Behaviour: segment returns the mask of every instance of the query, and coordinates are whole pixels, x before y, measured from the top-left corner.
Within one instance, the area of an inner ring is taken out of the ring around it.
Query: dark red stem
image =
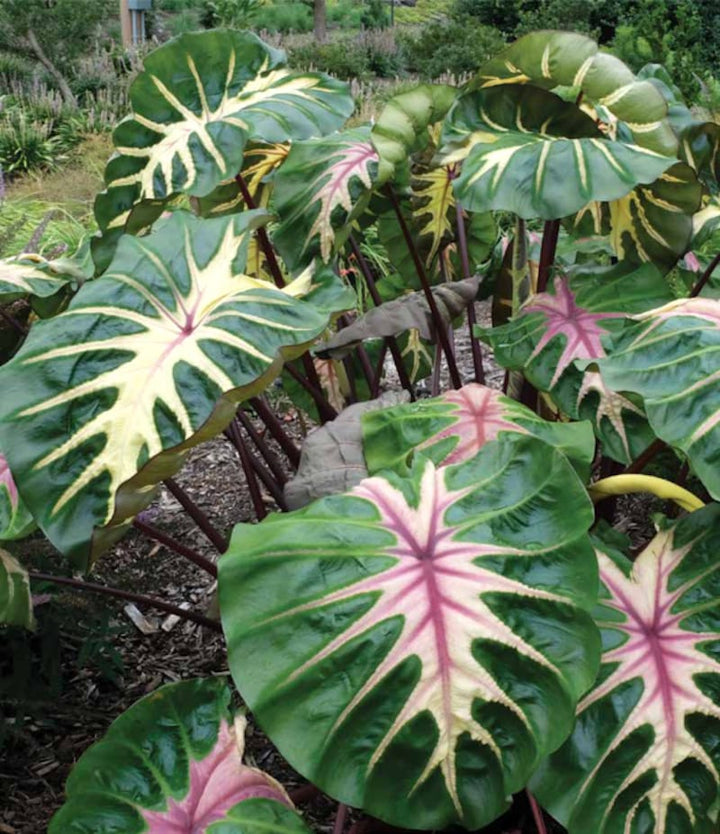
[[[263,501],[255,470],[252,464],[251,457],[243,439],[242,434],[237,423],[234,420],[225,431],[226,436],[231,440],[239,455],[253,506],[257,519],[261,520],[267,516],[267,510]]]
[[[336,815],[333,827],[333,834],[342,834],[343,830],[344,830],[347,817],[348,807],[343,803],[339,803],[337,809]]]
[[[21,336],[26,336],[29,331],[26,327],[21,324],[10,314],[0,307],[0,316]]]
[[[361,251],[352,233],[349,239],[350,245],[364,279],[373,302],[377,307],[383,303],[379,294],[372,271],[365,257]],[[395,365],[402,387],[410,393],[411,401],[415,399],[413,388],[403,360],[399,346],[395,337],[388,337],[386,341]]]
[[[147,536],[164,545],[179,555],[187,559],[211,575],[212,577],[217,578],[217,566],[210,560],[175,539],[154,526],[135,518],[133,525]]]
[[[412,259],[426,299],[432,318],[435,332],[446,358],[452,384],[455,389],[461,388],[461,379],[449,341],[446,326],[442,320],[421,258],[415,246],[409,229],[396,196],[394,192],[390,186],[386,186],[385,191],[391,202],[407,247]]]
[[[285,369],[293,378],[299,384],[306,390],[316,404],[321,421],[326,422],[334,419],[338,416],[337,412],[322,394],[319,388],[314,385],[310,380],[301,374],[290,364],[286,364]],[[306,358],[309,358],[306,353]],[[317,380],[317,373],[315,375]]]
[[[474,372],[476,382],[485,384],[485,374],[481,349],[474,332],[474,328],[477,323],[474,302],[471,302],[467,309],[467,316]],[[456,212],[457,240],[463,275],[466,280],[471,277],[471,273],[464,212],[460,203],[456,199]]]
[[[314,798],[321,794],[321,790],[311,783],[307,783],[288,792],[288,794],[293,804],[301,804]]]
[[[531,809],[538,834],[547,834],[547,829],[544,820],[542,811],[536,800],[529,790],[526,789],[526,793]]]
[[[188,513],[199,528],[220,553],[224,553],[227,549],[228,545],[227,539],[214,527],[205,514],[192,500],[182,488],[171,478],[167,478],[164,483],[167,488],[180,504]]]
[[[665,449],[667,444],[660,439],[656,439],[633,461],[629,465],[624,471],[624,474],[633,474],[642,472],[658,453]]]
[[[239,409],[237,415],[238,420],[247,433],[266,462],[276,480],[281,486],[285,484],[287,480],[286,474],[279,459],[256,429],[251,420],[243,410]]]
[[[237,435],[241,440],[244,447],[247,452],[249,461],[256,475],[260,479],[279,507],[283,511],[287,511],[288,509],[284,496],[282,487],[274,477],[272,472],[268,471],[262,463],[252,453],[245,442],[239,425],[237,425]],[[241,452],[234,439],[230,437],[231,441],[236,447],[239,453]]]
[[[552,268],[554,264],[560,228],[560,220],[550,220],[545,222],[541,249],[536,292],[540,293],[546,290]]]
[[[691,298],[698,296],[709,280],[713,272],[720,262],[720,252],[713,259],[699,280],[692,289],[690,295]]]
[[[112,597],[147,605],[197,623],[218,632],[223,632],[220,623],[205,616],[182,608],[157,598],[122,590],[118,588],[100,585],[95,583],[90,583],[66,577],[62,577],[38,572],[29,571],[30,580],[46,582],[63,585],[84,591],[101,594]]]
[[[272,436],[284,452],[294,469],[297,469],[300,461],[300,451],[290,437],[286,433],[277,417],[262,398],[253,398],[249,401],[258,416],[263,422]]]

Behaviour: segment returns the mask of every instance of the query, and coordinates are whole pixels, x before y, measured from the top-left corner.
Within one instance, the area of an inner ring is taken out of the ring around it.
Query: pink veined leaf
[[[18,502],[18,492],[10,470],[9,465],[5,457],[0,452],[0,489],[6,489],[12,506],[16,506]]]
[[[319,235],[321,244],[321,254],[324,261],[331,259],[334,238],[332,223],[332,213],[338,205],[350,214],[354,206],[349,187],[353,178],[357,178],[369,191],[372,187],[372,178],[368,167],[371,162],[378,162],[379,156],[370,142],[343,145],[329,157],[330,164],[314,181],[312,187],[316,192],[315,198],[320,200],[320,211],[312,226],[308,235],[308,241],[315,235]]]
[[[593,313],[577,305],[566,278],[558,275],[554,280],[555,294],[543,293],[535,296],[521,309],[524,314],[539,312],[546,316],[546,329],[529,358],[530,361],[539,354],[552,339],[559,336],[565,338],[565,346],[558,361],[551,383],[551,388],[555,386],[563,372],[575,359],[592,359],[604,357],[605,352],[600,339],[607,332],[597,323],[606,319],[623,317],[622,313]]]
[[[292,808],[290,800],[282,786],[271,777],[261,771],[243,764],[245,718],[236,718],[234,727],[230,727],[227,721],[222,720],[214,749],[203,759],[190,761],[189,786],[187,794],[181,800],[169,799],[167,809],[163,811],[141,811],[148,825],[147,834],[204,834],[211,823],[221,820],[232,807],[244,800],[256,798],[272,799]]]
[[[622,414],[624,410],[644,417],[643,411],[634,404],[630,400],[607,386],[599,372],[593,371],[585,371],[577,399],[577,407],[579,408],[582,402],[591,392],[597,394],[599,399],[596,411],[596,424],[599,428],[604,417],[608,420],[619,437],[628,459],[632,457],[627,433]]]
[[[501,393],[475,382],[456,390],[448,392],[442,396],[443,402],[455,405],[453,415],[455,422],[420,444],[417,449],[422,449],[449,437],[459,437],[459,441],[455,447],[443,461],[443,465],[450,465],[467,460],[488,442],[496,438],[501,430],[512,430],[522,433],[528,433],[526,429],[519,425],[509,418],[507,404],[502,402]]]

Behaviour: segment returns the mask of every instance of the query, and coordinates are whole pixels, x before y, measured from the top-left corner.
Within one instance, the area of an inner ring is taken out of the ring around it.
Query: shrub
[[[203,16],[203,26],[213,27],[248,28],[262,6],[261,0],[206,0],[205,9]]]
[[[511,37],[517,28],[520,21],[520,5],[516,0],[480,0],[455,0],[452,10],[453,16],[462,18],[468,16],[477,18],[483,24],[495,27],[506,36]]]
[[[291,65],[299,69],[324,71],[343,79],[362,79],[370,76],[370,63],[367,50],[353,40],[342,40],[323,44],[313,43],[293,49],[290,53],[290,59]]]
[[[301,3],[286,2],[263,6],[255,16],[252,24],[256,30],[274,33],[309,32],[313,30],[313,14],[311,8]]]
[[[401,33],[398,38],[406,66],[412,72],[416,72],[425,78],[432,79],[437,78],[447,72],[457,76],[473,72],[479,65],[503,48],[504,40],[498,30],[484,25],[471,18],[446,22],[436,22],[426,25],[416,33]]]
[[[60,159],[61,142],[57,137],[52,135],[53,123],[30,121],[23,113],[0,121],[0,168],[11,174],[23,173],[43,168],[52,168]]]
[[[177,36],[189,32],[196,31],[202,28],[201,17],[200,12],[195,9],[186,9],[168,18],[167,23],[167,28],[172,36]]]

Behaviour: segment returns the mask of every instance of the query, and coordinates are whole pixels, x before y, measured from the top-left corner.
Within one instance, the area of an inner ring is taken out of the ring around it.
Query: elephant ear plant
[[[333,831],[362,831],[447,829],[583,834],[710,834],[718,825],[720,778],[719,596],[720,320],[714,257],[691,283],[679,262],[700,263],[717,224],[717,130],[686,107],[663,68],[649,67],[637,76],[584,35],[532,32],[485,65],[462,87],[420,84],[388,100],[370,124],[346,123],[355,107],[347,85],[322,74],[293,72],[283,54],[246,32],[213,31],[182,36],[151,53],[131,89],[132,113],[117,126],[103,191],[94,205],[99,232],[75,257],[49,261],[25,254],[0,262],[0,542],[0,623],[36,628],[32,590],[39,581],[132,598],[224,632],[234,690],[225,678],[182,681],[149,694],[120,716],[76,764],[49,832],[259,834],[309,831],[291,797],[272,776],[242,762],[246,710],[301,776],[338,803]],[[161,599],[35,571],[23,543],[37,528],[79,573],[87,573],[131,526],[217,576],[220,620]],[[195,446],[222,435],[237,449],[254,513],[226,536],[173,480]],[[217,562],[151,525],[143,514],[164,483],[219,552]],[[659,498],[655,537],[628,541],[612,526],[617,495],[645,491]],[[275,414],[275,382],[316,427],[301,450]],[[494,322],[474,303],[487,298]]]

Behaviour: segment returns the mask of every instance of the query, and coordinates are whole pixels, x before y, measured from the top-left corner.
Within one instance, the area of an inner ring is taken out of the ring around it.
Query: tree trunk
[[[327,36],[326,13],[326,0],[314,0],[314,36],[316,41],[321,43],[325,41]]]
[[[56,82],[65,103],[74,109],[77,108],[77,100],[70,87],[67,80],[52,62],[41,47],[33,30],[29,29],[26,35],[27,41],[32,51],[39,61]]]

